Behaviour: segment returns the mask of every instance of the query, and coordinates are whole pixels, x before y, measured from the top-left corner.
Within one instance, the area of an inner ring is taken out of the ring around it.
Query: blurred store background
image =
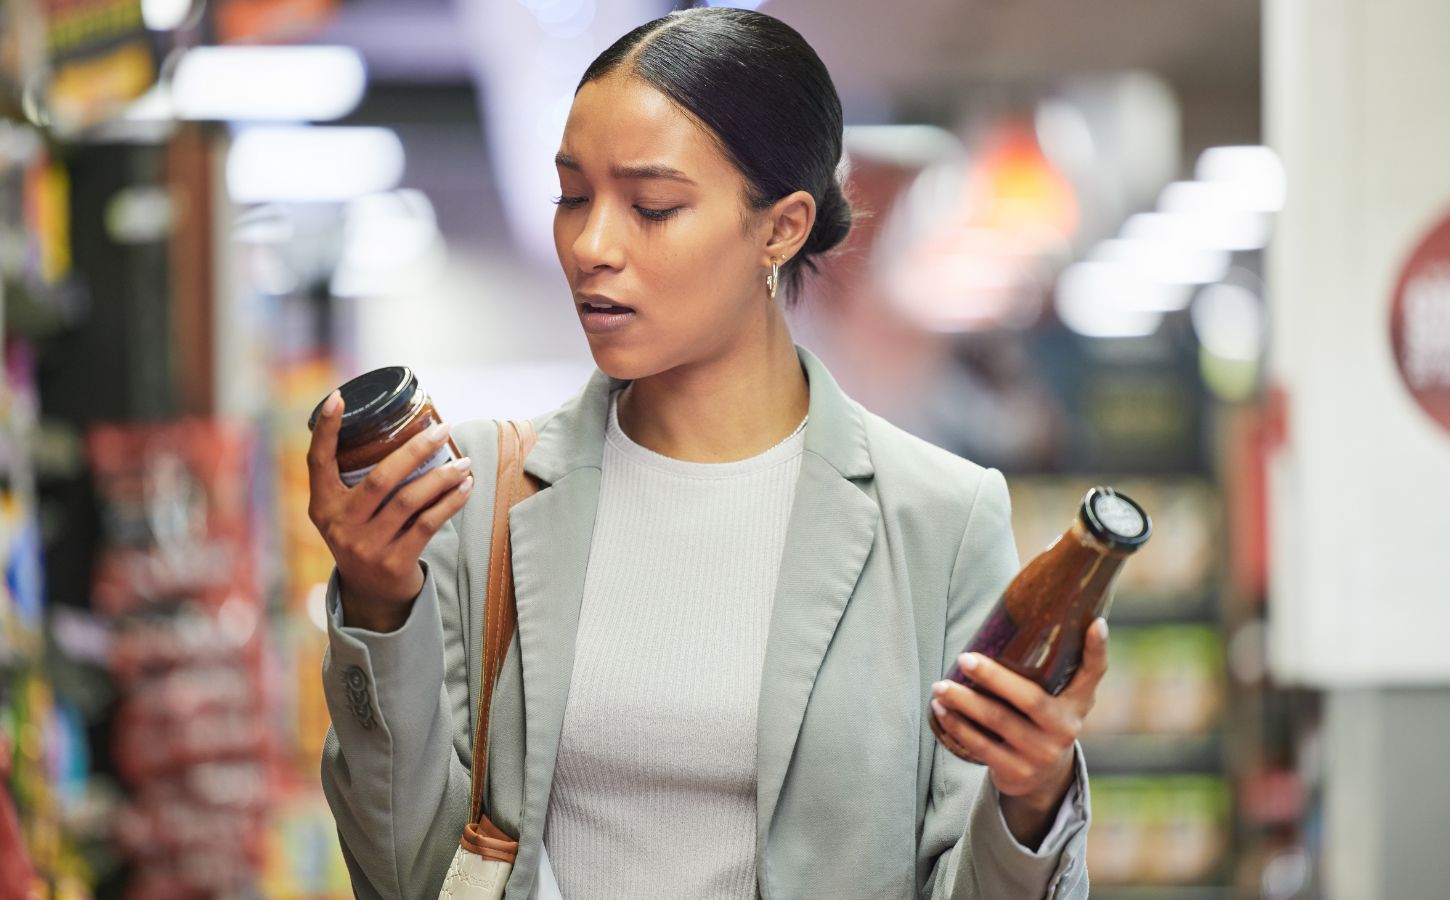
[[[1024,558],[1061,531],[1086,486],[1110,479],[1153,513],[1157,537],[1126,571],[1113,611],[1112,669],[1085,742],[1096,810],[1089,855],[1095,897],[1144,900],[1442,898],[1450,879],[1450,778],[1450,586],[1450,10],[1443,0],[773,0],[748,4],[790,22],[818,48],[844,97],[851,192],[869,213],[794,316],[793,329],[864,405],[928,440],[1008,473]],[[593,370],[550,239],[553,154],[578,75],[619,34],[674,7],[657,0],[0,0],[0,301],[4,330],[0,428],[0,898],[327,898],[351,895],[316,772],[328,719],[319,684],[328,555],[306,518],[306,413],[337,382],[379,364],[411,364],[447,419],[532,416],[569,398]]]

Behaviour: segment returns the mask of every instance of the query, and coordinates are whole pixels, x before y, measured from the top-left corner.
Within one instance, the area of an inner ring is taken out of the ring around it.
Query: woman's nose
[[[618,217],[603,203],[597,202],[591,205],[582,230],[576,238],[573,247],[576,263],[584,271],[602,268],[618,268],[622,265],[623,249],[618,230]]]

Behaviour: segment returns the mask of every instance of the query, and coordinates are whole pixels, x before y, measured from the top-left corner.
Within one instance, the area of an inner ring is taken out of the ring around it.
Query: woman
[[[493,699],[487,808],[494,822],[521,840],[507,897],[537,897],[544,846],[565,898],[969,898],[1086,897],[1087,776],[1074,741],[1105,667],[1106,623],[1092,629],[1083,670],[1057,698],[986,660],[964,659],[978,681],[1028,714],[956,685],[935,684],[1017,568],[1004,478],[891,427],[844,395],[819,360],[792,341],[782,309],[816,259],[847,236],[852,214],[835,176],[843,139],[840,102],[822,62],[795,31],[767,15],[716,7],[674,13],[628,33],[592,63],[578,88],[559,149],[555,245],[599,370],[574,399],[534,420],[539,439],[525,466],[544,486],[510,514],[519,623]],[[418,435],[350,491],[338,481],[334,455],[341,400],[331,396],[312,440],[312,516],[335,557],[325,689],[334,721],[321,771],[359,896],[435,897],[467,814],[473,700],[476,696],[498,434],[491,422],[460,423],[452,437],[474,461],[434,471],[378,504],[446,435]],[[926,723],[930,703],[940,712],[954,747],[940,745]],[[1002,745],[987,740],[973,722],[1004,735]]]

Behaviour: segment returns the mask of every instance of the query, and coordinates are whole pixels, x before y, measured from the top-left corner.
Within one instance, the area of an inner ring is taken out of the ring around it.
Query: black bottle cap
[[[398,414],[410,404],[418,387],[418,381],[411,369],[405,366],[392,366],[373,370],[344,383],[340,389],[344,403],[344,410],[338,440],[344,441]],[[325,396],[313,410],[308,422],[309,429],[313,429],[321,413],[322,405],[327,401]]]
[[[1091,534],[1100,541],[1119,551],[1133,552],[1151,537],[1152,521],[1142,507],[1130,498],[1111,487],[1098,486],[1089,490],[1083,500],[1079,512],[1080,519]]]

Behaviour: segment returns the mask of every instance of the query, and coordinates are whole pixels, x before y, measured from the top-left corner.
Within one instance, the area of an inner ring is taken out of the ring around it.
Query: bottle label
[[[402,480],[394,491],[400,489],[433,469],[455,460],[450,444],[445,442],[439,449]],[[340,473],[341,480],[350,488],[362,482],[376,466],[371,465]]]

